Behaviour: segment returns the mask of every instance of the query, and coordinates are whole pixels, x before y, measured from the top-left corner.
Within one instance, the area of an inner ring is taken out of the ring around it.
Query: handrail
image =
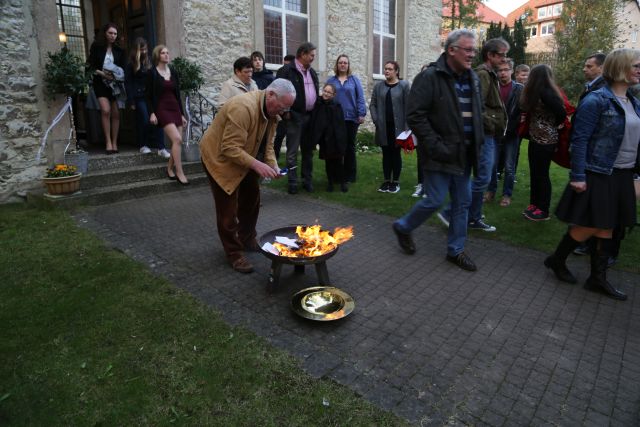
[[[217,110],[213,102],[200,92],[199,91],[191,96],[187,96],[185,100],[186,101],[188,126],[187,131],[187,145],[191,142],[199,142],[202,136],[215,117]]]

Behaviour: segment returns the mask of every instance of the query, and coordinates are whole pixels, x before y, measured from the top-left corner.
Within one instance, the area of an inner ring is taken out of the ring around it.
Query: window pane
[[[395,60],[395,39],[387,37],[383,37],[382,41],[383,57],[382,55],[383,61],[383,63],[390,60]]]
[[[395,34],[395,0],[387,0],[386,3],[389,3],[385,9],[385,18],[386,22],[385,24],[386,28],[386,32],[391,34]]]
[[[85,51],[84,38],[80,37],[75,37],[71,36],[71,37],[67,36],[67,46],[70,51],[81,59],[83,62],[86,61],[85,55]]]
[[[63,0],[59,2],[59,3],[63,5],[69,5],[73,6],[80,7],[80,0]]]
[[[263,3],[265,5],[270,6],[281,7],[281,0],[264,0]]]
[[[280,13],[267,10],[264,10],[265,49],[265,61],[268,63],[273,63],[278,64],[282,63],[283,54],[282,45],[282,22]]]
[[[286,20],[286,47],[287,53],[291,53],[294,54],[299,46],[303,43],[307,41],[307,18],[304,18],[295,16],[287,15]]]
[[[382,70],[381,66],[380,61],[381,54],[380,53],[381,47],[380,36],[375,34],[373,36],[373,74],[382,74]]]
[[[81,10],[78,8],[64,6],[62,7],[63,11],[64,27],[65,33],[73,35],[82,35],[83,33]]]
[[[286,10],[306,14],[307,12],[307,1],[305,0],[286,0]]]
[[[374,27],[374,31],[381,31],[381,24],[382,0],[375,0],[374,4],[373,19]]]

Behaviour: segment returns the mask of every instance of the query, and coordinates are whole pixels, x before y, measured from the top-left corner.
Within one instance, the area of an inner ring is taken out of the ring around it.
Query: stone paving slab
[[[353,225],[355,236],[327,261],[331,282],[353,296],[357,305],[351,316],[336,322],[318,323],[296,317],[289,308],[290,297],[299,289],[317,285],[315,268],[307,266],[305,274],[294,274],[292,266],[284,265],[279,290],[270,296],[266,291],[270,261],[259,253],[248,254],[257,271],[246,276],[232,271],[225,260],[216,230],[212,195],[205,187],[78,211],[76,220],[104,240],[221,312],[227,323],[248,328],[299,359],[302,367],[312,376],[329,378],[350,388],[377,405],[421,425],[548,425],[627,426],[640,425],[640,294],[637,290],[638,275],[613,270],[609,277],[630,295],[627,302],[619,302],[557,281],[541,263],[545,254],[471,236],[466,249],[480,269],[474,273],[466,272],[445,261],[446,234],[444,228],[424,226],[414,232],[418,252],[412,257],[400,251],[390,225],[393,218],[267,189],[263,192],[258,234],[287,225],[320,223],[324,228]],[[570,258],[569,267],[584,281],[588,272],[585,258]]]

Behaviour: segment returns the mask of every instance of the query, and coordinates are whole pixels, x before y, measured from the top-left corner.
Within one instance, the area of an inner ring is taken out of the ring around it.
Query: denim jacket
[[[607,84],[603,87],[590,93],[580,102],[573,121],[573,131],[571,137],[571,164],[570,181],[575,182],[586,182],[585,170],[603,174],[611,175],[613,168],[625,131],[625,111]],[[628,92],[627,94],[634,106],[636,112],[640,117],[640,102]],[[638,165],[638,159],[636,159],[636,169]]]

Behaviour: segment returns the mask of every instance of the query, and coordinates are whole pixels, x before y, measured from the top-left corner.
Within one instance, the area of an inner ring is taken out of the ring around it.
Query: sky
[[[512,11],[526,2],[528,0],[485,0],[484,4],[504,16],[505,16]]]

